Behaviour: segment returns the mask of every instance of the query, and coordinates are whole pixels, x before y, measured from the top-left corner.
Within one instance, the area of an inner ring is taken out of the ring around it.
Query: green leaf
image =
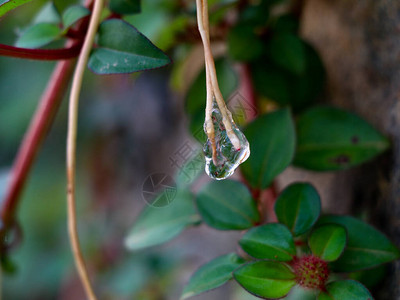
[[[61,17],[65,11],[66,10],[71,6],[75,5],[79,5],[83,2],[80,0],[52,0],[52,2],[56,10]]]
[[[86,8],[82,6],[78,5],[74,5],[69,7],[63,12],[62,19],[63,25],[65,29],[70,27],[79,20],[84,17],[90,15],[90,11]]]
[[[320,196],[316,190],[311,184],[305,183],[293,183],[284,190],[279,196],[275,204],[274,210],[280,223],[287,225],[294,235],[298,236],[310,230],[320,216],[321,208]]]
[[[292,73],[297,75],[301,74],[305,71],[306,65],[306,57],[304,43],[299,37],[293,34],[281,32],[276,34],[272,37],[267,45],[267,53],[271,60],[279,66]]]
[[[229,253],[231,254],[224,255],[217,258],[200,267],[192,276],[189,282],[185,287],[182,294],[181,299],[185,299],[202,293],[220,286],[232,279],[232,272],[246,261],[234,253]]]
[[[2,271],[4,274],[9,275],[14,275],[18,272],[19,268],[19,267],[16,262],[12,259],[11,259],[9,254],[4,255],[4,253],[0,258],[0,264]]]
[[[252,64],[252,67],[251,67],[254,86],[257,92],[263,96],[282,105],[286,105],[289,104],[292,98],[291,92],[292,86],[290,78],[283,69],[282,70],[271,64],[265,63],[265,58]]]
[[[308,110],[300,116],[297,123],[298,145],[294,164],[304,168],[321,171],[346,169],[353,166],[358,165],[371,159],[381,153],[388,148],[389,144],[388,140],[377,131],[368,123],[356,115],[340,109],[331,107],[316,107]]]
[[[320,94],[323,89],[325,82],[326,75],[324,67],[320,57],[316,51],[312,46],[307,43],[304,43],[306,59],[306,66],[304,74],[292,76],[294,77],[290,85],[291,89],[291,98],[289,102],[295,111],[301,110],[314,103],[316,99]]]
[[[30,0],[0,0],[0,17],[1,17],[8,12],[26,3],[32,1]]]
[[[286,300],[316,300],[316,298],[315,291],[310,289],[304,288],[298,285],[297,285],[293,287],[289,293],[285,298],[282,299]]]
[[[305,56],[306,62],[305,71],[301,74],[293,74],[277,66],[266,57],[261,58],[251,64],[251,70],[254,86],[257,92],[268,99],[276,102],[281,105],[290,105],[295,112],[299,111],[314,103],[317,97],[322,91],[325,81],[325,71],[321,60],[317,52],[308,44],[304,43]]]
[[[276,20],[273,25],[273,30],[278,34],[282,32],[287,33],[291,33],[295,34],[298,32],[299,28],[299,22],[298,17],[292,14],[283,14],[285,15],[280,15]]]
[[[140,0],[110,0],[109,5],[109,7],[111,11],[121,15],[132,14],[140,13],[141,9],[141,5]]]
[[[337,261],[331,263],[331,268],[336,271],[341,272],[351,272],[374,267],[400,258],[400,251],[386,236],[373,227],[359,220],[349,216],[324,216],[319,220],[318,224],[335,223],[343,226],[347,229],[348,240],[347,245],[343,253]]]
[[[158,37],[157,43],[160,49],[166,50],[170,49],[180,43],[179,39],[185,32],[188,25],[191,21],[188,15],[183,15],[174,17],[174,19],[169,22],[160,31]]]
[[[373,288],[379,285],[383,280],[386,276],[387,272],[387,265],[380,265],[380,266],[373,268],[359,271],[348,274],[349,279],[352,279],[357,281],[361,283],[368,288]]]
[[[206,76],[204,68],[199,74],[189,89],[186,97],[185,106],[186,110],[190,117],[190,130],[195,137],[203,143],[206,139],[201,138],[204,134],[203,125],[205,112],[206,90]],[[216,71],[218,80],[222,95],[226,99],[238,88],[238,76],[231,64],[227,59],[218,59],[215,63]]]
[[[170,58],[155,46],[143,35],[127,22],[115,19],[102,22],[99,28],[98,42],[97,40],[98,47],[92,51],[88,64],[90,69],[97,74],[106,74],[129,73],[162,67],[170,63]]]
[[[212,181],[203,187],[198,194],[196,199],[199,212],[204,222],[214,228],[222,230],[240,230],[249,228],[255,225],[261,219],[255,203],[248,188],[239,182],[231,180],[225,180],[223,181]]]
[[[57,25],[53,24],[45,23],[39,23],[33,25],[23,32],[23,34],[17,39],[16,44],[17,47],[28,48],[39,48],[46,45],[59,38],[61,33],[61,29]]]
[[[125,240],[125,246],[131,250],[137,250],[156,245],[161,244],[172,239],[187,227],[199,223],[200,219],[194,207],[192,194],[186,190],[179,190],[173,202],[169,205],[165,207],[159,208],[148,206],[142,211]]]
[[[175,176],[175,180],[177,184],[178,188],[181,187],[186,187],[191,185],[197,179],[204,174],[204,155],[199,148],[197,154],[194,154],[192,158],[190,159],[179,168],[178,172]]]
[[[369,291],[360,283],[356,281],[350,280],[343,280],[339,281],[335,281],[330,283],[326,285],[327,293],[321,292],[319,296],[318,295],[318,300],[344,300],[348,299],[355,300],[372,300],[373,298]]]
[[[282,172],[291,162],[294,154],[295,146],[295,133],[293,121],[289,109],[282,109],[277,111],[261,116],[247,126],[245,130],[245,134],[250,144],[251,154],[247,161],[241,165],[241,169],[245,177],[252,187],[257,188],[264,189],[268,187],[276,176]]]
[[[346,245],[347,239],[347,235],[346,230],[343,226],[335,224],[327,224],[314,229],[309,239],[309,245],[312,252],[315,255],[326,261],[334,261],[338,259],[343,252]]]
[[[266,259],[282,261],[291,261],[296,254],[296,250],[293,238],[291,233],[284,224],[272,223],[252,228],[242,237],[239,243],[245,252],[255,258],[262,259]]]
[[[252,26],[242,24],[238,24],[229,31],[228,38],[228,48],[230,56],[235,60],[248,62],[256,59],[262,55],[264,48],[264,46],[260,38],[255,33],[256,28]],[[251,45],[251,47],[248,46]]]
[[[292,272],[289,267],[282,263],[269,261],[259,261],[250,263],[243,266],[233,272],[234,279],[244,288],[249,292],[259,297],[265,298],[276,299],[285,296],[296,283],[295,280],[295,276]]]
[[[355,272],[349,274],[349,279],[352,279],[357,281],[364,285],[365,287],[369,289],[373,288],[377,286],[386,278],[387,270],[388,270],[387,265],[381,265],[379,266],[371,269],[363,270]]]
[[[257,3],[250,3],[244,7],[240,15],[239,16],[239,23],[246,24],[256,27],[265,27],[270,19],[269,14],[270,14],[269,10],[270,10],[269,4],[264,1],[261,1]]]
[[[56,7],[53,2],[49,2],[45,4],[44,4],[39,11],[35,16],[31,24],[32,25],[40,23],[48,23],[57,25],[61,22],[61,18],[59,13]]]

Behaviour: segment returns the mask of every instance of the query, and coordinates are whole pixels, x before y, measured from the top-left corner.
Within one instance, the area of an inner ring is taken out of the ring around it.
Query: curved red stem
[[[48,60],[63,60],[58,62],[52,74],[46,89],[42,96],[36,111],[20,146],[11,171],[10,178],[6,193],[2,202],[0,214],[1,219],[0,236],[0,255],[6,251],[4,243],[4,238],[8,230],[15,220],[15,214],[22,190],[39,148],[51,125],[65,93],[72,75],[75,64],[75,60],[70,59],[79,55],[82,45],[82,40],[71,40],[67,42],[67,48],[59,49],[27,49],[4,45],[0,45],[0,54],[15,57]],[[89,18],[83,18],[80,22],[77,29],[78,32],[85,33],[88,27],[89,22]],[[93,4],[93,0],[87,0],[86,5],[91,11]]]
[[[0,45],[0,55],[5,56],[20,58],[40,60],[62,60],[77,57],[80,52],[82,46],[82,42],[75,42],[71,47],[58,49],[34,49],[22,48],[1,44]]]
[[[37,109],[21,144],[20,149],[15,159],[13,167],[10,176],[11,177],[1,209],[1,217],[3,224],[3,228],[7,228],[13,221],[16,208],[22,189],[32,164],[38,151],[39,147],[45,136],[59,107],[65,91],[66,91],[75,64],[75,60],[66,60],[58,63],[54,70],[49,83],[42,97],[42,99]]]

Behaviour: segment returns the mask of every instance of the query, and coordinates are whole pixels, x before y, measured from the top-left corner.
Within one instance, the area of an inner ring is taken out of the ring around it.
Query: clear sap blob
[[[214,128],[216,152],[216,160],[214,163],[211,140],[207,139],[203,149],[206,161],[205,170],[210,177],[217,180],[221,180],[225,179],[233,174],[236,168],[248,158],[250,154],[250,149],[249,144],[244,134],[242,133],[234,122],[229,111],[227,111],[229,117],[227,121],[231,124],[232,131],[229,135],[223,123],[223,118],[220,110],[214,100],[212,114],[212,124]],[[229,137],[229,136],[236,136],[236,141],[237,147],[235,147]]]

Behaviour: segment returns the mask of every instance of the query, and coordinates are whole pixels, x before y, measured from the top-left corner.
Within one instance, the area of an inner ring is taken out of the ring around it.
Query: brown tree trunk
[[[347,206],[354,212],[360,212],[360,207],[366,208],[374,224],[384,230],[395,243],[400,247],[400,98],[400,0],[306,0],[303,7],[301,25],[302,35],[319,51],[327,71],[326,101],[338,106],[356,112],[392,139],[392,153],[352,171],[339,174],[342,186],[335,186],[339,190],[347,192],[341,196],[348,200]],[[389,279],[380,289],[378,299],[400,299],[400,263],[396,263],[391,266]],[[333,202],[338,200],[331,197],[328,201]]]

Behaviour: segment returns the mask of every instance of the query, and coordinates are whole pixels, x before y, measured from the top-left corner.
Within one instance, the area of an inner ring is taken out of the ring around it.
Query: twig
[[[58,49],[34,49],[22,48],[1,44],[0,45],[0,56],[4,56],[20,58],[39,60],[61,60],[73,58],[78,56],[82,45],[81,43],[75,43],[70,47]]]
[[[75,62],[74,59],[57,63],[47,87],[41,98],[40,102],[29,127],[25,135],[18,152],[11,172],[10,181],[3,202],[1,210],[1,218],[4,226],[1,235],[3,237],[8,227],[13,222],[16,209],[22,189],[39,148],[48,130],[61,103],[64,94],[67,88],[69,80],[71,76]]]
[[[207,76],[207,98],[206,115],[205,119],[207,135],[211,142],[213,153],[213,160],[216,155],[215,138],[212,121],[212,101],[215,100],[222,116],[222,121],[226,130],[228,138],[236,149],[240,149],[240,142],[232,128],[231,121],[231,115],[226,105],[219,87],[214,61],[211,50],[209,34],[208,7],[207,0],[196,0],[197,10],[197,18],[199,31],[201,36],[204,48],[206,70]]]
[[[1,220],[3,225],[0,231],[0,241],[4,242],[4,237],[8,229],[15,221],[15,215],[17,206],[20,199],[20,195],[31,167],[42,142],[53,121],[55,115],[58,110],[67,88],[76,60],[60,61],[55,67],[45,91],[43,94],[16,156],[10,176],[10,181],[1,206]],[[7,52],[8,56],[37,59],[65,59],[77,56],[82,46],[82,40],[70,41],[66,42],[66,48],[49,50],[41,49],[29,49],[19,48],[0,44],[0,48]],[[79,32],[86,33],[88,26],[88,16],[79,22],[77,30]],[[85,5],[92,11],[92,0],[86,0]],[[1,244],[0,247],[1,252],[7,250],[5,245]],[[17,55],[13,54],[20,53]]]
[[[76,141],[78,117],[79,96],[82,84],[83,76],[89,56],[98,27],[101,16],[102,9],[104,5],[104,0],[95,0],[93,12],[90,20],[89,27],[77,64],[74,75],[69,101],[69,116],[68,123],[67,146],[67,195],[68,217],[68,228],[71,246],[73,253],[76,266],[79,275],[87,296],[91,300],[95,300],[96,298],[89,279],[88,273],[80,247],[77,229],[75,191]]]

